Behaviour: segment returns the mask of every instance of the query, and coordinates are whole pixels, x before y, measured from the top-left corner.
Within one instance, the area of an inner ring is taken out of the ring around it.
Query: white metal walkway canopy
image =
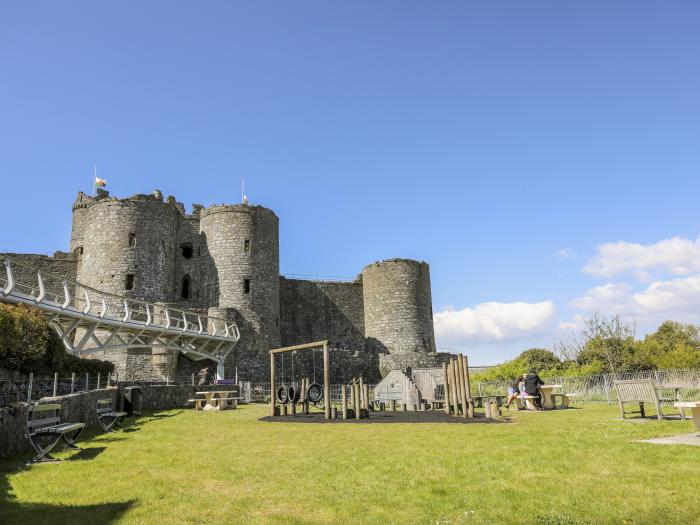
[[[223,379],[223,363],[240,338],[239,330],[234,322],[182,310],[158,303],[149,303],[103,292],[68,279],[55,273],[47,272],[13,259],[8,259],[4,261],[5,272],[0,271],[0,302],[31,305],[40,308],[50,324],[58,333],[68,351],[81,354],[103,351],[137,348],[161,348],[178,351],[193,360],[210,359],[217,362],[217,376]]]

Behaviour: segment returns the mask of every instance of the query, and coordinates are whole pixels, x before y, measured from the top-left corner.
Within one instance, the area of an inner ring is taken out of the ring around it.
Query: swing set
[[[325,419],[331,419],[330,392],[330,370],[328,340],[314,342],[275,349],[270,350],[271,390],[271,416],[284,415],[288,406],[295,412],[297,402],[301,400],[308,411],[308,401],[317,404],[323,399]],[[284,383],[285,376],[284,371],[284,354],[291,353],[292,378],[294,374],[294,355],[299,351],[311,350],[313,354],[313,382],[309,384],[308,379],[303,377],[299,385],[293,381],[288,384]],[[315,350],[322,349],[323,353],[323,386],[316,382]],[[281,358],[281,370],[283,378],[283,382],[277,386],[276,378],[275,357],[278,353]]]

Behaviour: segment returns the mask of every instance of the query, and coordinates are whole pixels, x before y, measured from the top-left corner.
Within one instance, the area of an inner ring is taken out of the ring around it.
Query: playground
[[[419,523],[444,524],[510,522],[541,524],[613,523],[691,523],[695,518],[696,481],[700,475],[697,447],[650,445],[638,440],[693,431],[692,421],[636,419],[621,420],[616,406],[596,405],[580,409],[542,412],[508,411],[503,424],[392,423],[309,425],[297,420],[283,424],[260,421],[269,416],[270,406],[253,404],[223,411],[170,410],[127,420],[124,430],[102,435],[86,432],[79,445],[85,450],[58,453],[65,462],[22,467],[25,456],[0,462],[0,522],[36,524],[153,523]]]

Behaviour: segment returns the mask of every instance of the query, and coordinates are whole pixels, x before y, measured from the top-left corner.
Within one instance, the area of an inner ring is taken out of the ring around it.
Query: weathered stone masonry
[[[279,275],[279,220],[273,211],[260,206],[236,205],[193,206],[191,215],[172,196],[165,199],[157,189],[153,194],[118,199],[101,190],[95,198],[80,192],[73,206],[73,222],[69,254],[57,252],[54,257],[12,254],[33,265],[57,272],[100,290],[147,301],[157,302],[236,320],[242,337],[226,364],[229,377],[237,366],[240,379],[258,381],[269,379],[268,349],[330,338],[334,380],[343,381],[360,374],[371,381],[393,368],[437,366],[444,356],[435,352],[429,267],[427,263],[399,258],[369,264],[352,283],[288,279]],[[184,357],[139,349],[90,355],[114,362],[121,377],[127,380],[161,379],[163,375],[184,379],[204,364]],[[294,374],[313,373],[313,355],[298,356]]]

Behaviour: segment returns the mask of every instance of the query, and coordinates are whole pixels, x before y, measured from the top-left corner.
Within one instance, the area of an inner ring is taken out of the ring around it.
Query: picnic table
[[[195,392],[195,395],[204,397],[192,400],[196,410],[223,410],[229,407],[235,409],[239,400],[241,400],[241,397],[235,397],[231,394],[236,394],[240,392],[234,391],[217,390],[215,391],[201,391]]]
[[[690,408],[692,416],[694,423],[698,430],[700,430],[700,401],[687,401],[683,402],[675,402],[674,405],[675,407],[680,409],[682,417],[685,417],[682,409]]]
[[[555,384],[551,384],[549,385],[540,385],[541,401],[543,409],[554,409],[555,405],[553,395],[555,389],[561,388],[561,385]]]

